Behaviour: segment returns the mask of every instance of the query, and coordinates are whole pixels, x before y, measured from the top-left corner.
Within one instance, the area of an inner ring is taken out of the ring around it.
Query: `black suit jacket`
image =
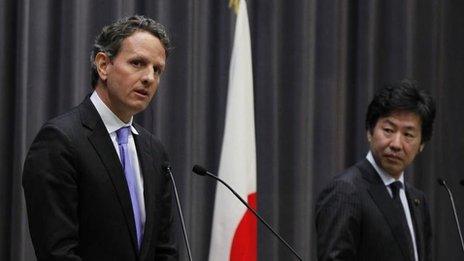
[[[316,206],[316,220],[318,260],[332,260],[407,261],[414,261],[413,256],[408,252],[407,241],[408,229],[401,220],[401,214],[388,193],[386,187],[374,167],[365,159],[335,178],[320,194]],[[424,194],[406,183],[406,193],[413,221],[419,257],[419,260],[431,260],[431,222],[427,203]]]
[[[177,260],[177,252],[173,238],[172,227],[173,218],[171,208],[171,185],[169,179],[162,169],[162,165],[168,158],[160,142],[151,134],[140,126],[133,124],[140,134],[134,137],[144,183],[144,191],[146,218],[143,241],[140,251],[137,251],[135,226],[130,197],[123,170],[111,139],[98,113],[88,97],[81,104],[67,113],[49,121],[42,127],[32,144],[25,161],[23,173],[23,182],[31,236],[38,260],[119,260],[123,261],[168,260]]]

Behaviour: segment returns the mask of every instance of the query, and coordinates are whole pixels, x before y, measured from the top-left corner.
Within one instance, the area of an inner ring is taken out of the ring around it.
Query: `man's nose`
[[[392,136],[390,144],[390,149],[394,151],[399,151],[401,148],[401,135],[400,133],[396,133]]]
[[[141,80],[144,85],[148,85],[152,84],[155,80],[155,73],[153,68],[149,67],[144,71],[144,73]]]

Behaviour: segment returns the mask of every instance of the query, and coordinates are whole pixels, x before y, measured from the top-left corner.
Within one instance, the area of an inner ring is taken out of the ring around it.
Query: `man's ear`
[[[371,134],[370,130],[367,130],[366,132],[368,143],[371,143],[372,138],[372,134]]]
[[[425,143],[422,143],[419,148],[419,152],[422,152],[425,146]]]
[[[99,75],[100,79],[104,82],[106,82],[107,77],[108,73],[108,66],[110,63],[110,59],[108,55],[106,53],[102,52],[98,52],[95,57],[95,63],[96,69]]]

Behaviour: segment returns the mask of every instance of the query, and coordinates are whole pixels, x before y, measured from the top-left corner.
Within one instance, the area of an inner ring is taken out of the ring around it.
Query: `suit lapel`
[[[419,260],[423,260],[422,259],[424,255],[425,251],[423,243],[422,243],[424,239],[423,230],[421,224],[423,224],[423,218],[421,208],[421,201],[417,194],[412,191],[406,183],[406,193],[408,201],[409,206],[410,206],[411,217],[413,221],[414,230],[416,238],[416,244],[419,257]]]
[[[137,153],[143,178],[145,209],[146,217],[144,229],[144,233],[141,247],[140,256],[140,260],[144,260],[145,256],[148,252],[153,230],[154,217],[155,209],[155,198],[156,196],[153,190],[156,184],[155,175],[155,171],[154,167],[156,163],[155,163],[151,153],[150,152],[150,141],[146,134],[134,125],[137,129],[140,135],[133,135],[135,143],[137,149]]]
[[[401,219],[401,214],[388,193],[387,188],[371,164],[365,159],[356,166],[360,169],[364,179],[368,181],[368,191],[377,206],[384,216],[389,226],[390,227],[398,245],[406,260],[412,260],[411,254],[408,245],[409,245],[407,236],[408,228],[404,226],[403,222]]]
[[[88,137],[90,142],[96,151],[105,167],[114,187],[123,211],[129,231],[131,236],[134,249],[137,249],[136,233],[133,212],[128,189],[123,170],[120,161],[110,137],[98,113],[88,97],[87,97],[79,107],[81,113],[80,113],[83,125],[92,130]]]

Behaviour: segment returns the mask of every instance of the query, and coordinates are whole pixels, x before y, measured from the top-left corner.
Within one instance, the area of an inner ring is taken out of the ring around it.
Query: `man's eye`
[[[383,128],[384,132],[389,133],[393,133],[393,130],[389,128],[384,128],[384,130]]]
[[[139,67],[143,65],[143,62],[138,60],[134,60],[130,62],[132,63],[131,64],[136,67]]]
[[[155,74],[159,76],[160,75],[161,75],[163,71],[160,67],[154,66],[153,69]]]
[[[405,136],[409,138],[413,138],[416,136],[414,134],[410,133],[405,133]]]

